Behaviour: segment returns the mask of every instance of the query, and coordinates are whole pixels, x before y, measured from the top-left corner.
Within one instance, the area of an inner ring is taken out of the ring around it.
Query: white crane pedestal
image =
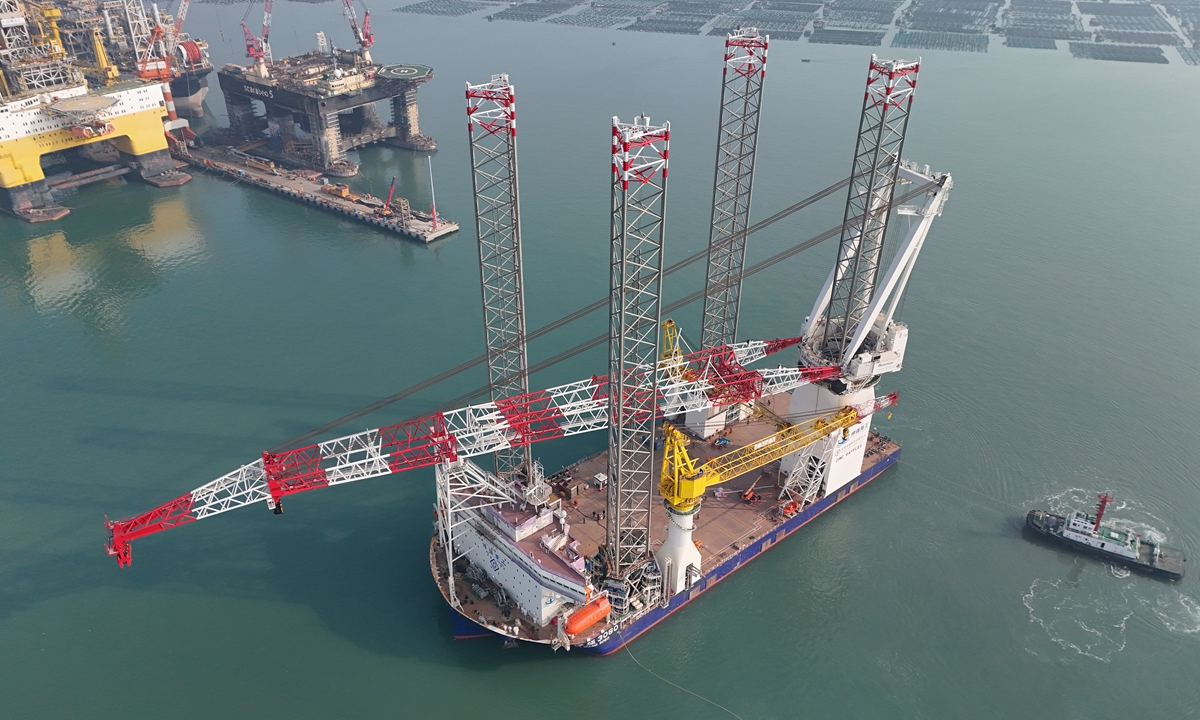
[[[673,595],[685,589],[688,583],[688,568],[694,566],[693,574],[698,577],[701,569],[701,556],[692,539],[695,517],[700,507],[699,505],[688,511],[679,511],[667,505],[668,532],[666,540],[655,553],[656,562],[663,575],[669,594]]]

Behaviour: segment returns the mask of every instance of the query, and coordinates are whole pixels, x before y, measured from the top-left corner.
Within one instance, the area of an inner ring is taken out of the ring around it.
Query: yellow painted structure
[[[860,421],[861,417],[856,407],[845,407],[804,424],[792,425],[751,445],[712,459],[700,465],[687,452],[688,438],[668,423],[663,423],[664,451],[659,491],[665,501],[674,509],[681,512],[688,512],[700,504],[708,487],[728,481],[780,459],[838,431],[845,431]]]
[[[157,106],[105,119],[116,128],[111,134],[89,138],[81,138],[72,133],[68,127],[0,142],[0,187],[12,188],[45,179],[40,162],[41,155],[78,147],[105,140],[112,141],[122,152],[137,156],[168,149],[162,122],[167,113],[165,107]]]
[[[102,36],[99,27],[92,28],[91,35],[93,54],[96,61],[95,71],[107,85],[111,85],[115,82],[119,75],[119,70],[117,66],[111,62],[108,56],[104,45]]]

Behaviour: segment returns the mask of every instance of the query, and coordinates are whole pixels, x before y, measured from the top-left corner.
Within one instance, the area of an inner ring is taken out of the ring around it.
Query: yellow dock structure
[[[51,5],[15,0],[0,0],[0,15],[4,20],[4,31],[0,36],[0,208],[31,222],[59,219],[70,211],[56,204],[52,188],[46,181],[43,165],[50,154],[76,151],[88,160],[112,164],[83,174],[98,179],[114,176],[127,167],[151,184],[162,187],[184,184],[191,176],[180,172],[170,154],[164,120],[169,116],[163,81],[128,79],[114,82],[110,68],[104,71],[109,85],[90,90],[82,68],[64,51],[56,22],[60,12]],[[65,186],[84,184],[82,180]]]

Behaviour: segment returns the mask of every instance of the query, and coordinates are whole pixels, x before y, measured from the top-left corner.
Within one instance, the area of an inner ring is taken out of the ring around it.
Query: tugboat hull
[[[1040,510],[1030,510],[1026,516],[1026,526],[1039,535],[1075,550],[1109,561],[1118,563],[1137,571],[1173,580],[1178,580],[1184,577],[1186,560],[1180,550],[1162,545],[1157,546],[1159,551],[1157,560],[1154,555],[1154,546],[1148,543],[1142,545],[1137,559],[1120,555],[1064,536],[1061,529],[1068,523],[1066,518]]]

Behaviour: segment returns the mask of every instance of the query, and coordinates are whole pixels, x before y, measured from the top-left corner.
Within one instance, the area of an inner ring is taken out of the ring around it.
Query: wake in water
[[[1152,609],[1164,626],[1172,633],[1184,635],[1195,635],[1200,634],[1200,602],[1175,590],[1173,597],[1163,597],[1156,600]]]
[[[1021,598],[1028,610],[1031,622],[1041,627],[1053,642],[1063,648],[1103,662],[1111,662],[1111,658],[1126,647],[1125,630],[1128,619],[1139,612],[1157,619],[1169,633],[1200,638],[1200,602],[1178,590],[1150,580],[1121,583],[1105,582],[1099,587],[1065,579],[1047,580],[1038,578]],[[1114,514],[1123,513],[1124,517],[1106,517],[1105,525],[1136,533],[1157,544],[1164,541],[1166,524],[1135,499],[1119,499],[1109,507]],[[1096,491],[1082,488],[1071,488],[1042,498],[1032,506],[1045,507],[1055,514],[1066,514],[1074,510],[1089,510],[1095,502]],[[1124,581],[1134,574],[1124,566],[1108,563],[1108,581]]]
[[[1090,595],[1065,580],[1050,580],[1036,579],[1023,597],[1023,602],[1028,609],[1031,621],[1041,626],[1055,643],[1062,647],[1103,662],[1110,662],[1113,655],[1124,649],[1126,622],[1133,614],[1133,607],[1127,594],[1128,586],[1118,592]]]

